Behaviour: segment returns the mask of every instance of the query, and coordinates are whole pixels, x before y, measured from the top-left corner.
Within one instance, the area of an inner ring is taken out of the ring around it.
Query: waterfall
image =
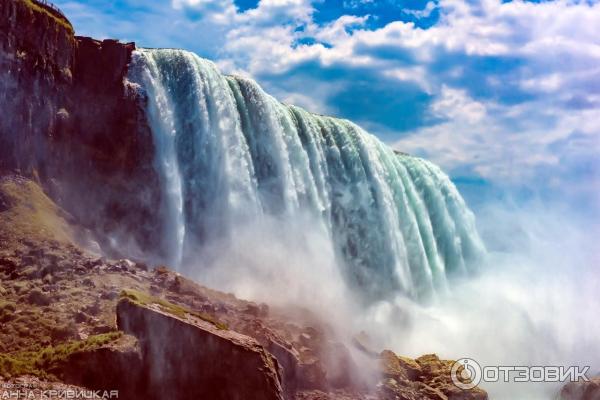
[[[266,216],[276,218],[283,227],[300,214],[309,214],[326,234],[336,252],[343,274],[351,284],[379,297],[398,292],[415,297],[447,289],[449,276],[469,274],[475,267],[484,249],[475,227],[474,217],[450,180],[439,168],[423,159],[397,153],[350,121],[312,114],[300,108],[279,103],[249,79],[222,75],[213,63],[184,50],[136,50],[128,78],[147,96],[147,112],[156,147],[156,167],[162,179],[164,198],[163,204],[171,262],[177,266],[194,249],[213,238],[235,235],[237,227],[257,221]]]

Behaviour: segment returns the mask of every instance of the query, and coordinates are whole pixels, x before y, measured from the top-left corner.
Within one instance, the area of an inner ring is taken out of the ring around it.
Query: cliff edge
[[[110,238],[127,242],[142,253],[152,248],[160,255],[156,232],[160,231],[160,223],[155,211],[161,203],[157,176],[152,165],[154,149],[150,130],[146,123],[143,100],[127,87],[126,76],[135,44],[76,36],[70,23],[38,6],[35,0],[3,0],[0,4],[0,101],[4,115],[0,122],[0,173],[14,172],[36,179],[60,205],[96,234],[104,251],[112,252]]]

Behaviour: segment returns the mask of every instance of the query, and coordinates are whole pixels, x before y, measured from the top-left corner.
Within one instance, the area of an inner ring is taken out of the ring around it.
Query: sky
[[[518,202],[539,201],[560,203],[586,217],[600,216],[600,1],[410,0],[54,0],[72,21],[79,35],[135,41],[139,46],[184,48],[216,62],[223,72],[251,76],[268,92],[284,102],[299,105],[311,111],[350,119],[398,150],[425,157],[442,166],[472,204],[498,198],[511,198]]]

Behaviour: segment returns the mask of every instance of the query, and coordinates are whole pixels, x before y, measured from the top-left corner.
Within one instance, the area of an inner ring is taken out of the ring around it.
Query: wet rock
[[[196,300],[201,300],[202,296],[199,295],[198,286],[196,283],[179,275],[180,274],[170,273],[165,281],[164,280],[166,289],[178,295],[185,296],[192,296]]]
[[[152,295],[156,295],[162,292],[162,289],[156,285],[152,284],[150,287],[150,291]]]

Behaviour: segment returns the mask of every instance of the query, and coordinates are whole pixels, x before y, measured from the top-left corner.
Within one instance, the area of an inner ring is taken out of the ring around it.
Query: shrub
[[[122,337],[122,332],[112,332],[106,334],[91,336],[86,340],[82,341],[75,341],[55,346],[50,346],[37,351],[27,351],[14,354],[0,354],[0,376],[7,377],[25,375],[34,375],[43,378],[55,378],[48,371],[52,370],[52,366],[59,362],[66,360],[71,354],[81,351],[92,350],[108,344],[117,340]]]
[[[59,342],[68,340],[73,338],[77,336],[78,332],[77,331],[77,326],[72,322],[67,324],[54,327],[51,332],[51,337],[54,342]]]

